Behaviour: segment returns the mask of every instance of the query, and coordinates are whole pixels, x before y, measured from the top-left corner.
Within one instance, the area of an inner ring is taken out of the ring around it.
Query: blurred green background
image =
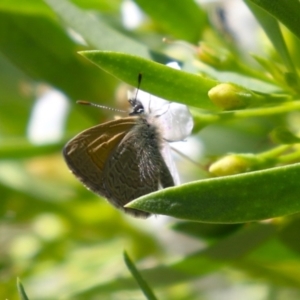
[[[246,33],[248,44],[243,42],[243,31],[233,32],[242,25],[232,17],[241,14],[242,1],[228,1],[226,7],[215,4],[198,6],[194,1],[131,1],[78,0],[70,2],[63,0],[0,0],[0,244],[0,299],[18,299],[16,280],[20,278],[30,299],[146,299],[127,269],[123,259],[123,250],[127,251],[156,295],[160,299],[300,299],[300,244],[299,239],[300,217],[296,215],[258,223],[244,224],[212,224],[185,222],[158,216],[145,220],[135,219],[120,212],[84,188],[67,169],[61,154],[62,147],[71,137],[90,126],[113,119],[113,112],[75,105],[75,101],[80,99],[120,108],[126,101],[126,91],[130,87],[93,65],[76,52],[91,49],[119,51],[162,62],[168,56],[182,62],[184,70],[210,76],[222,82],[233,82],[263,92],[290,91],[272,77],[257,74],[266,72],[248,56],[249,50],[268,55],[268,62],[282,62],[256,22]],[[226,152],[260,153],[273,146],[268,135],[274,127],[288,124],[295,129],[299,123],[299,111],[286,114],[223,120],[199,130],[203,126],[196,121],[191,147],[195,149],[192,154],[194,160],[200,162],[205,170],[181,159],[178,163],[183,182],[207,177],[206,167]],[[195,58],[199,41],[206,41],[214,50],[225,49],[237,60],[247,66],[247,71],[222,65],[221,53],[214,54],[202,62]],[[299,40],[284,28],[294,68],[299,68]],[[140,8],[141,19],[132,25],[136,16],[134,3]],[[162,37],[168,37],[169,43],[162,43]],[[233,13],[227,12],[230,3]],[[210,61],[217,57],[220,61]],[[289,93],[296,98],[294,91]]]

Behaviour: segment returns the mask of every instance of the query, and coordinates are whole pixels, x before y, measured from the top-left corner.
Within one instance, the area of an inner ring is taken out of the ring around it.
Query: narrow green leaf
[[[295,260],[288,263],[284,261],[277,261],[273,263],[267,262],[262,263],[261,261],[246,260],[242,260],[234,263],[234,267],[242,271],[256,281],[260,283],[263,278],[269,285],[275,287],[294,288],[299,290],[300,284],[300,277],[299,268],[300,270],[299,260]],[[275,294],[271,295],[268,299],[276,299],[277,293],[275,289]],[[271,252],[276,252],[277,250],[275,247],[269,250],[273,251]],[[299,298],[297,295],[295,299]]]
[[[33,78],[33,79],[51,84],[63,91],[69,96],[74,99],[101,99],[109,98],[112,85],[103,75],[105,74],[88,66],[76,52],[78,46],[70,38],[64,29],[59,27],[53,20],[42,14],[33,16],[25,14],[20,14],[0,11],[0,51],[25,73]],[[99,88],[99,81],[105,81],[108,89],[104,90]]]
[[[138,74],[142,73],[143,76],[141,85],[141,89],[168,100],[176,102],[180,102],[189,105],[202,108],[214,108],[207,95],[209,89],[216,85],[216,81],[182,71],[171,68],[166,66],[140,57],[118,52],[102,51],[83,51],[79,53],[87,58],[95,64],[107,72],[124,81],[131,85],[135,86],[137,83]]]
[[[275,143],[284,144],[289,144],[300,143],[300,138],[298,137],[293,133],[285,126],[279,126],[275,128],[274,128],[270,134],[270,136],[271,140]]]
[[[225,238],[221,239],[210,247],[203,251],[205,255],[212,259],[225,260],[235,260],[243,257],[247,257],[252,251],[258,248],[268,240],[276,235],[276,227],[272,224],[261,224],[255,223],[250,225],[241,227],[241,229]]]
[[[155,300],[157,299],[150,287],[149,287],[147,283],[143,278],[126,252],[125,250],[124,252],[124,260],[128,269],[131,273],[132,275],[135,279],[147,299],[151,300]]]
[[[83,36],[87,43],[96,48],[106,50],[121,51],[141,56],[147,58],[151,58],[152,56],[151,51],[144,45],[122,34],[108,25],[104,20],[103,22],[99,16],[97,18],[89,13],[82,10],[77,7],[70,2],[65,0],[44,0],[63,20],[65,22]]]
[[[12,1],[8,0],[2,0],[0,3],[0,10],[4,10],[14,12],[30,14],[34,15],[35,14],[41,14],[39,13],[48,14],[54,16],[48,6],[41,0],[16,0]],[[96,9],[100,11],[115,11],[119,10],[119,7],[121,0],[107,1],[83,0],[73,0],[72,2],[81,7],[88,9]]]
[[[292,218],[286,219],[284,224],[283,225],[280,229],[279,234],[279,238],[286,246],[294,251],[299,254],[300,252],[300,245],[298,241],[299,232],[300,226],[300,220],[299,215],[294,215]]]
[[[20,299],[21,300],[29,300],[29,299],[26,294],[25,291],[25,290],[20,280],[19,279],[18,277],[17,282],[17,286]]]
[[[46,14],[53,17],[53,14],[45,4],[43,1],[29,0],[26,1],[22,0],[9,1],[4,1],[2,0],[0,3],[0,11],[7,11],[19,13],[24,13],[33,15],[38,14]]]
[[[28,117],[30,113],[33,102],[32,95],[28,94],[20,93],[20,82],[26,82],[29,86],[32,82],[27,76],[13,65],[7,58],[0,54],[0,81],[1,99],[0,120],[1,142],[1,150],[6,141],[6,137],[10,137],[16,136],[20,137],[24,135],[28,121]]]
[[[271,0],[249,0],[253,3],[257,5],[268,12],[275,17],[288,28],[300,39],[299,12],[300,14],[300,2],[297,0],[275,0],[277,1]]]
[[[0,155],[1,159],[20,159],[39,156],[44,155],[56,153],[60,152],[64,145],[64,143],[60,143],[41,145],[38,146],[31,143],[26,139],[19,138],[17,139],[3,139],[0,150]]]
[[[240,224],[212,224],[208,223],[190,222],[186,221],[184,222],[177,222],[171,226],[172,229],[179,232],[201,239],[217,239],[231,234],[236,231],[242,226],[244,225]]]
[[[197,4],[192,0],[179,1],[167,0],[162,1],[158,0],[149,1],[147,0],[135,0],[136,3],[152,18],[168,32],[172,34],[176,38],[183,39],[197,44],[206,24],[207,19],[205,14]]]
[[[300,174],[300,164],[298,164],[242,174],[198,181],[171,188],[165,189],[142,197],[127,204],[126,207],[138,209],[157,214],[162,214],[182,219],[204,222],[219,223],[239,223],[267,219],[299,212],[300,208],[299,196],[300,192],[299,178]]]
[[[244,0],[253,13],[260,24],[269,38],[273,45],[275,50],[279,55],[289,71],[295,72],[295,67],[292,61],[285,42],[280,28],[278,23],[276,19],[271,15],[258,6],[253,4],[251,0]]]

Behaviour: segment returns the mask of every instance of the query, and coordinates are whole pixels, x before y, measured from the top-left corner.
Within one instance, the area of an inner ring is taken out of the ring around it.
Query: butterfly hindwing
[[[149,125],[145,119],[141,117],[137,123],[126,135],[117,147],[113,152],[105,165],[104,173],[107,175],[103,179],[105,189],[111,202],[117,207],[123,209],[123,206],[132,200],[144,195],[158,190],[160,186],[165,187],[174,185],[173,179],[162,157],[160,150],[162,142],[158,133],[156,127]],[[125,208],[125,211],[135,216],[144,217],[150,215],[136,210]]]

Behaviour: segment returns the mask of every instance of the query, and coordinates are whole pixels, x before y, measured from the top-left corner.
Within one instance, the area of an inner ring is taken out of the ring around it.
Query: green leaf
[[[145,12],[168,32],[175,36],[174,37],[195,43],[199,43],[198,42],[206,24],[206,16],[199,6],[195,1],[191,0],[180,1],[166,0],[163,1],[157,0],[150,1],[146,0],[134,0]]]
[[[171,68],[166,66],[140,57],[118,52],[102,51],[82,51],[80,53],[102,69],[123,81],[134,86],[137,84],[138,73],[142,73],[141,89],[158,96],[171,101],[178,102],[197,107],[206,108],[213,108],[213,105],[210,101],[207,94],[209,89],[216,85],[216,81],[182,71]]]
[[[210,261],[212,266],[217,266],[216,262],[228,263],[231,259],[233,261],[245,257],[275,235],[275,226],[268,224],[251,224],[253,225],[246,226],[229,236],[220,240],[206,249],[190,255],[177,262],[173,263],[171,267],[172,268],[178,271],[186,272],[187,274],[202,275],[203,273],[200,267],[202,261],[206,258]]]
[[[283,126],[278,126],[270,133],[270,137],[273,142],[281,144],[289,144],[300,143],[300,138],[293,134],[287,127]]]
[[[138,209],[156,214],[161,214],[183,219],[202,222],[219,223],[239,223],[267,219],[295,213],[300,211],[300,204],[299,200],[300,190],[299,180],[300,172],[300,164],[281,167],[231,176],[202,180],[163,190],[150,194],[146,195],[127,204],[126,207]]]
[[[2,0],[0,3],[0,10],[5,10],[15,12],[19,12],[33,15],[42,13],[47,14],[54,16],[54,15],[49,9],[45,3],[41,0],[16,0],[12,1],[8,0]],[[97,1],[93,0],[73,0],[72,2],[81,7],[89,9],[96,9],[102,11],[115,11],[119,10],[119,7],[121,0],[102,1],[100,0]]]
[[[300,227],[300,220],[299,215],[296,215],[286,220],[285,221],[279,232],[279,238],[281,241],[283,243],[288,247],[294,251],[299,254],[300,252],[300,245],[298,240],[298,236]]]
[[[29,299],[26,294],[25,291],[25,290],[22,284],[18,278],[17,280],[17,285],[18,291],[20,298],[20,300],[29,300]]]
[[[149,287],[147,283],[143,278],[126,252],[125,250],[124,253],[124,260],[126,264],[128,269],[131,273],[132,275],[135,279],[147,299],[151,300],[155,300],[157,299],[150,287]]]
[[[242,225],[243,224],[212,224],[206,223],[190,222],[186,221],[184,222],[177,222],[171,226],[172,229],[179,232],[195,237],[201,240],[204,238],[205,239],[217,239],[231,234],[239,229]]]
[[[300,39],[299,12],[300,14],[300,2],[297,0],[275,0],[277,1],[271,0],[248,0],[250,1],[268,12],[276,18],[281,22],[288,28]]]
[[[153,53],[144,45],[128,37],[109,26],[104,20],[102,21],[100,17],[97,18],[89,13],[82,10],[66,0],[44,0],[62,19],[65,22],[73,28],[77,32],[82,35],[85,40],[89,45],[99,49],[106,50],[121,51],[141,56],[147,58],[151,58]]]
[[[299,253],[287,247],[275,233],[273,237],[272,236],[258,247],[257,247],[248,255],[241,260],[234,261],[233,266],[238,269],[249,275],[256,280],[260,280],[263,278],[267,283],[278,287],[283,286],[296,287],[299,291],[300,283],[300,276]],[[279,223],[277,230],[274,228],[277,232],[280,227]]]
[[[46,4],[39,0],[29,0],[23,1],[25,0],[17,0],[13,1],[7,0],[2,0],[0,3],[0,11],[8,11],[16,13],[24,13],[32,15],[41,14],[48,15],[54,17],[53,13],[49,10]]]
[[[271,15],[262,9],[258,5],[253,4],[251,0],[244,0],[247,4],[266,33],[273,45],[275,49],[278,53],[285,64],[288,70],[292,72],[296,71],[293,63],[290,56],[280,28],[278,23],[276,19]]]
[[[25,73],[33,78],[33,79],[51,84],[64,91],[69,96],[74,99],[104,99],[109,97],[112,86],[111,82],[104,75],[106,74],[88,66],[76,52],[78,46],[70,38],[64,29],[59,27],[53,20],[42,14],[33,16],[25,14],[6,12],[0,11],[0,51],[4,53],[9,59]],[[104,90],[99,88],[99,81],[105,81],[107,88]]]
[[[0,54],[0,82],[1,98],[0,121],[0,129],[2,138],[1,141],[1,150],[5,141],[5,137],[22,136],[26,133],[25,132],[31,108],[33,102],[32,95],[20,92],[20,83],[30,86],[32,82],[28,77],[9,62],[4,56]]]
[[[0,150],[0,155],[1,159],[20,159],[32,157],[36,157],[49,154],[60,152],[64,145],[64,143],[60,143],[41,145],[38,146],[31,143],[26,139],[19,138],[17,139],[3,139]]]

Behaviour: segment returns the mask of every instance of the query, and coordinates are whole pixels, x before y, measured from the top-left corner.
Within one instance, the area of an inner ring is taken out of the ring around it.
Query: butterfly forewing
[[[93,127],[84,131],[68,142],[63,151],[64,157],[70,169],[78,179],[86,185],[89,189],[102,196],[107,197],[105,190],[103,188],[103,172],[104,166],[114,149],[130,129],[135,125],[137,117],[129,117],[119,120],[115,120],[99,125]]]

